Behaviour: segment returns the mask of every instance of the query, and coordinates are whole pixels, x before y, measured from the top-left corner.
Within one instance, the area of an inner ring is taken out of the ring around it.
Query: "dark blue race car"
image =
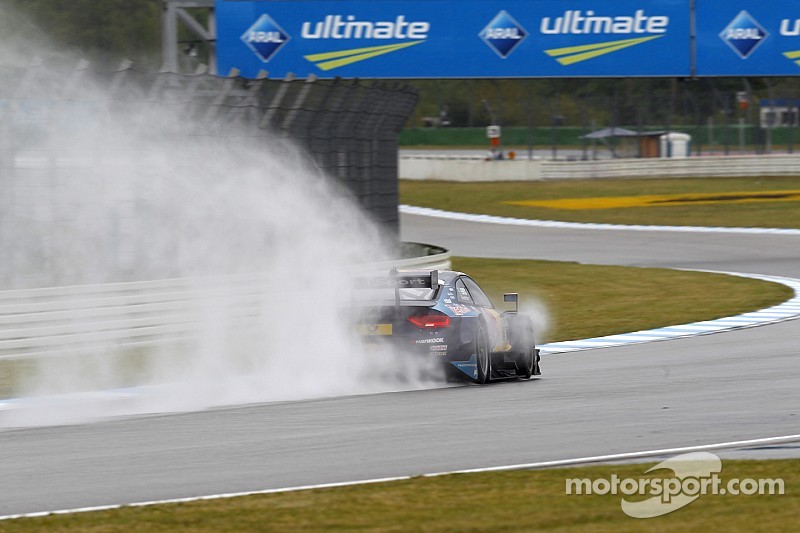
[[[497,379],[512,378],[529,378],[540,375],[539,352],[535,347],[533,324],[529,316],[518,312],[518,295],[513,293],[504,295],[505,301],[514,305],[514,311],[498,312],[488,297],[475,281],[464,273],[446,270],[391,271],[389,276],[377,276],[359,280],[359,288],[368,293],[371,305],[364,307],[360,314],[358,330],[368,343],[388,343],[397,347],[402,354],[431,358],[441,363],[448,377],[465,378],[481,384]]]

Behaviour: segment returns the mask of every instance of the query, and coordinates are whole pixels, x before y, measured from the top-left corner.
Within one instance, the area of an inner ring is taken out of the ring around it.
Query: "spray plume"
[[[379,361],[390,367],[392,359],[367,352],[352,332],[353,317],[344,312],[350,293],[354,265],[390,259],[392,253],[385,236],[346,192],[319,172],[304,153],[288,141],[260,132],[258,136],[224,125],[213,129],[170,102],[140,100],[121,104],[113,100],[108,79],[83,71],[79,88],[65,96],[63,75],[42,63],[30,93],[11,95],[10,104],[18,112],[29,105],[26,135],[1,148],[14,170],[2,179],[11,207],[0,214],[0,223],[13,251],[0,267],[7,288],[71,285],[79,286],[173,278],[181,289],[164,289],[162,318],[180,334],[170,341],[133,346],[113,340],[73,345],[74,357],[42,357],[22,375],[16,395],[30,399],[23,407],[0,413],[0,426],[80,422],[118,414],[201,409],[213,406],[372,392],[420,386],[418,382],[387,381]],[[80,302],[66,309],[75,332],[104,332],[108,321],[135,318],[140,307],[131,304],[114,317],[89,316]],[[20,41],[0,43],[0,68],[7,69],[35,61],[19,53],[32,50]]]

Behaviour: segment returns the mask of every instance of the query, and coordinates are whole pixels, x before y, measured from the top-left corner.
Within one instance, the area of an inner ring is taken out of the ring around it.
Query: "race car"
[[[424,270],[402,271],[393,270],[387,275],[359,279],[360,290],[369,294],[370,303],[360,309],[357,330],[367,342],[392,344],[403,355],[431,358],[441,363],[448,378],[468,379],[480,384],[507,378],[529,378],[541,375],[539,351],[535,348],[533,322],[527,315],[518,312],[518,293],[504,294],[504,301],[514,305],[514,310],[498,312],[486,294],[472,278],[461,272],[446,270]]]

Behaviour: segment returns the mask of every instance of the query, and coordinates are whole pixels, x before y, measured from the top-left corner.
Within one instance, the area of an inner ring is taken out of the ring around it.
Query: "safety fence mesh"
[[[213,156],[200,148],[192,150],[193,140],[210,140],[220,146],[234,146],[240,141],[289,146],[296,156],[345,186],[375,221],[396,237],[398,229],[397,136],[417,103],[418,91],[408,85],[350,80],[291,80],[224,78],[209,75],[143,72],[127,61],[113,71],[97,72],[85,60],[65,68],[64,63],[35,60],[23,65],[0,65],[0,281],[3,289],[19,277],[19,270],[36,271],[58,245],[44,229],[37,235],[36,227],[70,226],[70,211],[79,210],[88,197],[122,172],[135,172],[139,181],[158,158],[162,167]],[[133,149],[125,144],[129,136],[120,136],[117,146],[113,141],[95,142],[98,135],[117,136],[122,123],[144,142]],[[97,226],[114,229],[124,224],[124,213],[102,213],[112,219],[96,220]],[[127,203],[137,203],[135,181]],[[63,187],[84,179],[85,188]],[[60,280],[39,279],[37,283],[46,286]],[[124,279],[124,275],[110,275],[109,280]],[[30,240],[39,241],[41,246],[30,246]]]

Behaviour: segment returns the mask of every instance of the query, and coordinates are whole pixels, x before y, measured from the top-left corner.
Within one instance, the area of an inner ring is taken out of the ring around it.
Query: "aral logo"
[[[242,41],[264,62],[268,62],[290,39],[289,35],[268,15],[264,13],[241,37]]]
[[[763,27],[748,12],[743,10],[734,19],[720,34],[720,38],[724,41],[738,54],[741,59],[747,59],[769,35]]]
[[[493,50],[502,58],[507,58],[527,36],[525,29],[512,17],[504,10],[497,14],[493,20],[479,33],[480,38]]]

